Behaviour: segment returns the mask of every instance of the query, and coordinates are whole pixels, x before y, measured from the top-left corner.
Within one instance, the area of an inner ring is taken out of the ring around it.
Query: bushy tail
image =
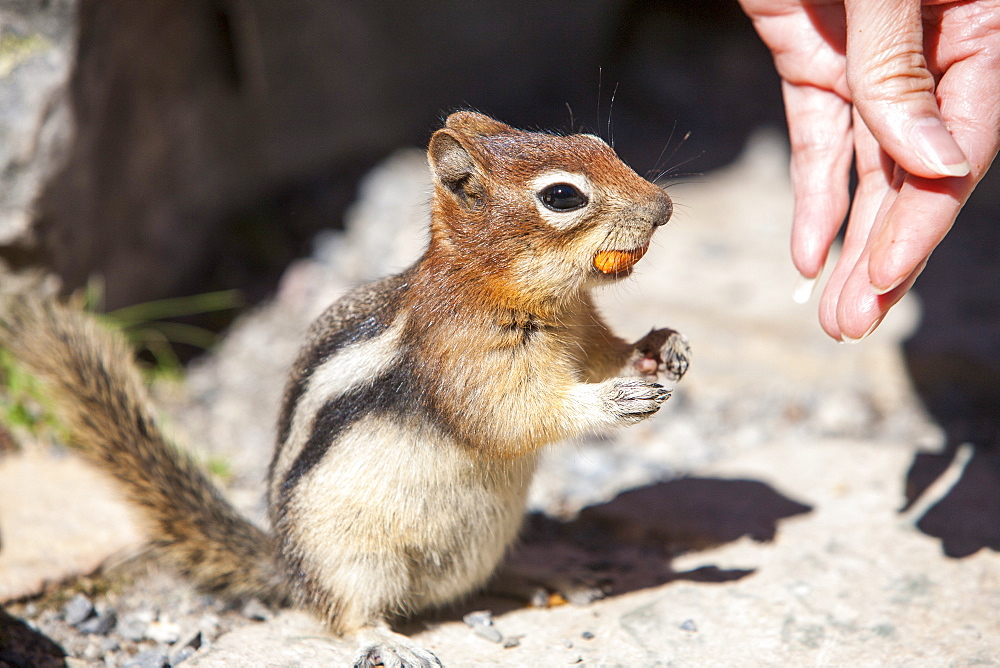
[[[150,523],[154,546],[201,588],[239,599],[254,597],[278,604],[287,600],[287,587],[276,564],[274,539],[247,521],[230,505],[193,460],[167,442],[157,426],[144,383],[133,360],[133,353],[122,337],[100,326],[91,315],[43,299],[20,295],[0,298],[0,347],[6,348],[30,373],[42,380],[73,446],[89,460],[114,477]]]

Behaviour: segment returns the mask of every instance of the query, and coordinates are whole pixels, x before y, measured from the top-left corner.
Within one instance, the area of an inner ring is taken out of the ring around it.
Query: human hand
[[[791,173],[795,197],[791,257],[804,279],[817,279],[849,207],[849,174],[853,160],[858,179],[841,255],[824,289],[819,305],[821,327],[832,337],[844,341],[859,340],[871,332],[911,286],[1000,149],[1000,0],[878,0],[739,0],[773,55],[782,84],[792,150]]]

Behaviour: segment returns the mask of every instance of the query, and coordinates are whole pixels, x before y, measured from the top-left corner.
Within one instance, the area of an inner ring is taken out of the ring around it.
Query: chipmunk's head
[[[435,184],[431,250],[464,265],[469,275],[490,277],[497,293],[515,301],[560,300],[596,283],[626,277],[646,251],[653,233],[671,217],[673,203],[664,191],[628,168],[605,142],[592,135],[561,136],[517,130],[476,112],[457,112],[448,117],[445,127],[432,135],[428,153]]]

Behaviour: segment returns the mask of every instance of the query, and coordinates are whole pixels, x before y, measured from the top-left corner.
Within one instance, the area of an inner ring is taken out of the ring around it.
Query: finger
[[[923,26],[920,0],[845,0],[847,19],[847,77],[853,102],[883,149],[908,172],[926,178],[967,175],[970,168],[967,158],[944,124],[934,93],[935,83],[924,54]]]
[[[972,179],[955,179],[933,180],[908,177],[904,183],[897,198],[873,240],[864,271],[868,283],[867,290],[875,295],[882,295],[893,290],[906,281],[917,267],[928,258],[933,250],[943,239],[951,228],[971,188],[966,182]]]
[[[791,147],[791,176],[795,199],[791,245],[793,262],[805,278],[816,278],[822,270],[831,245],[847,213],[849,202],[849,176],[853,152],[850,104],[836,93],[811,86],[797,85],[784,82],[783,89]]]
[[[875,295],[866,289],[867,274],[864,270],[868,253],[867,250],[860,259],[854,271],[845,283],[838,313],[838,321],[841,331],[841,341],[849,343],[859,342],[872,333],[881,323],[888,312],[908,291],[926,266],[928,258],[924,259],[899,286],[882,295]]]
[[[827,282],[820,300],[819,317],[822,328],[833,338],[841,341],[842,333],[838,318],[838,309],[844,287],[862,255],[868,241],[870,232],[880,214],[888,208],[894,193],[890,179],[893,167],[873,136],[855,110],[853,130],[858,181],[841,253]]]
[[[891,186],[874,178],[863,189],[860,183],[857,191],[858,197],[852,209],[851,218],[841,255],[821,298],[820,322],[824,330],[831,336],[839,340],[862,338],[883,315],[878,306],[879,296],[874,294],[869,287],[867,267],[870,254],[868,234],[878,226],[896,196],[896,192]]]
[[[840,291],[836,309],[837,326],[844,341],[860,341],[871,333],[882,321],[887,313],[909,289],[925,266],[931,251],[945,234],[957,211],[951,209],[956,203],[947,194],[939,192],[944,180],[920,179],[897,169],[896,178],[875,219],[866,244]],[[945,226],[925,252],[912,263],[908,272],[894,287],[879,294],[872,290],[870,271],[872,253],[893,216],[901,216],[907,221],[902,233],[917,236],[928,236],[928,227],[938,225],[941,220]],[[928,216],[926,220],[919,217]]]
[[[1000,32],[992,37],[996,49],[984,50],[964,61],[953,64],[941,79],[938,89],[942,102],[942,111],[953,130],[954,135],[969,157],[972,169],[967,177],[933,180],[909,178],[874,241],[868,268],[873,292],[883,294],[904,282],[941,241],[950,229],[961,208],[995,157],[1000,146],[1000,79],[994,74],[1000,67]]]

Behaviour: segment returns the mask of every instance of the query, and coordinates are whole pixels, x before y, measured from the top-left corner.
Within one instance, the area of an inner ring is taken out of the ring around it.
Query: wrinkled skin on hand
[[[1000,0],[968,0],[961,2],[903,0],[739,0],[773,54],[782,83],[792,149],[791,173],[796,198],[792,236],[792,257],[800,273],[809,280],[818,276],[846,215],[847,227],[843,250],[819,301],[821,327],[836,340],[857,340],[869,334],[912,285],[933,251],[950,229],[958,213],[996,156],[1000,139]],[[849,178],[852,160],[859,180],[849,214]]]

